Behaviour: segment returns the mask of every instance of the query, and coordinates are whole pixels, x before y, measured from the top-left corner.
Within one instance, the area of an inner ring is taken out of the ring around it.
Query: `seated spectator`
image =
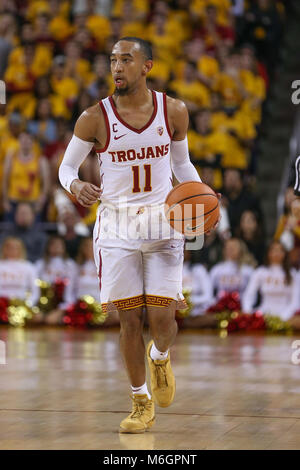
[[[93,251],[93,241],[91,237],[82,239],[77,257],[77,266],[78,266],[76,282],[76,297],[80,298],[86,295],[91,295],[98,303],[100,299],[99,281],[96,270]],[[114,326],[119,325],[119,317],[118,312],[114,311],[109,313],[105,321],[104,326]]]
[[[99,100],[108,96],[109,92],[108,88],[110,84],[110,71],[108,57],[104,54],[98,54],[95,58],[93,65],[92,75],[92,79],[87,89],[90,96],[95,100]]]
[[[242,172],[237,169],[229,168],[224,171],[223,182],[223,189],[221,190],[223,203],[227,208],[232,233],[234,234],[239,226],[242,213],[246,210],[250,210],[257,213],[259,222],[263,227],[263,218],[260,203],[256,195],[249,190],[244,184],[242,174]]]
[[[264,259],[265,247],[264,234],[257,215],[254,211],[247,210],[242,213],[239,226],[235,234],[246,244],[249,251],[253,256],[258,264],[262,264]]]
[[[231,238],[225,242],[223,255],[224,261],[216,264],[210,271],[210,275],[214,293],[217,300],[227,293],[237,292],[242,295],[248,283],[253,270],[252,264],[254,264],[253,259],[249,254],[245,245],[242,241],[236,238]]]
[[[65,56],[59,55],[53,58],[53,63],[51,73],[51,78],[50,82],[53,92],[59,96],[63,99],[66,106],[69,110],[69,118],[70,116],[70,109],[72,109],[72,106],[76,100],[80,89],[79,85],[72,75],[70,76],[66,75],[65,65],[66,61]]]
[[[180,52],[180,44],[182,32],[174,23],[169,21],[168,15],[164,14],[159,14],[157,13],[153,15],[152,20],[147,29],[147,38],[153,46],[157,59],[162,61],[169,65],[170,69],[172,67],[174,59]]]
[[[177,78],[180,79],[183,77],[184,66],[187,61],[196,64],[198,73],[198,79],[211,90],[213,84],[216,77],[219,72],[219,65],[217,60],[212,56],[206,53],[204,41],[199,38],[195,38],[183,44],[182,59],[174,62],[174,72]]]
[[[198,161],[202,166],[208,164],[215,168],[214,177],[214,187],[220,187],[221,183],[221,173],[220,169],[222,156],[225,151],[225,147],[224,134],[212,129],[211,124],[211,112],[207,109],[203,109],[195,114],[193,118],[194,126],[195,130],[191,129],[188,133],[189,147],[192,158],[197,165]]]
[[[61,317],[61,311],[68,305],[74,302],[76,298],[75,283],[77,272],[76,263],[67,256],[65,243],[62,237],[55,235],[48,239],[43,257],[36,262],[37,275],[39,279],[52,285],[58,281],[63,281],[65,285],[62,302],[55,308],[45,316],[43,320],[48,324],[56,324]]]
[[[58,232],[64,239],[67,253],[70,258],[75,259],[78,254],[78,250],[81,243],[83,237],[89,236],[89,231],[87,227],[81,222],[79,216],[74,207],[73,209],[63,211],[59,219],[58,224]]]
[[[38,77],[47,74],[50,68],[51,64],[52,53],[47,46],[35,43],[32,41],[25,43],[21,46],[13,49],[9,57],[9,64],[6,70],[4,77],[7,89],[11,94],[7,104],[7,108],[8,112],[19,111],[24,117],[28,118],[31,111],[31,107],[27,108],[32,100],[35,82]]]
[[[41,257],[44,251],[47,238],[46,233],[41,228],[37,228],[35,221],[35,213],[31,204],[25,202],[23,203],[19,203],[16,208],[15,215],[14,224],[0,235],[0,240],[4,239],[8,236],[15,238],[17,238],[22,241],[25,247],[27,255],[27,259],[32,262],[34,262]]]
[[[9,55],[15,43],[16,23],[14,16],[7,12],[2,14],[0,18],[0,78],[2,78],[6,69]]]
[[[19,145],[15,150],[8,153],[5,159],[3,179],[3,194],[4,220],[9,221],[13,220],[15,209],[18,203],[23,202],[29,202],[34,205],[35,213],[39,216],[45,205],[50,189],[50,177],[48,164],[45,158],[41,154],[38,146],[33,140],[29,133],[23,132],[19,138]]]
[[[215,328],[216,324],[215,320],[212,315],[206,313],[207,308],[209,308],[213,301],[213,293],[211,279],[205,267],[200,264],[191,264],[191,251],[185,250],[184,254],[183,277],[183,288],[191,291],[190,299],[193,306],[189,316],[184,318],[180,323],[180,328]]]
[[[29,133],[34,136],[43,148],[47,145],[55,142],[57,135],[57,128],[56,123],[52,116],[53,116],[51,101],[47,97],[39,100],[37,104],[36,114],[33,120],[29,121],[27,128]]]
[[[217,263],[221,261],[222,257],[222,241],[217,231],[213,231],[210,235],[205,235],[205,241],[204,245],[202,249],[194,252],[193,255],[193,261],[201,264],[207,268],[205,269],[210,269]]]
[[[278,46],[282,30],[282,19],[277,8],[277,2],[270,0],[257,0],[257,2],[252,3],[246,12],[244,29],[242,33],[243,39],[254,46],[259,58],[267,63],[269,73],[272,73],[272,69],[276,63]]]
[[[33,306],[38,302],[39,296],[39,289],[36,283],[37,275],[35,267],[31,262],[26,260],[26,252],[23,243],[20,239],[13,237],[8,237],[3,242],[1,246],[0,265],[0,297],[16,298],[28,302]]]
[[[268,249],[266,265],[258,267],[253,273],[242,300],[243,310],[247,313],[251,313],[256,310],[260,310],[264,314],[277,315],[283,320],[289,320],[300,307],[299,291],[299,287],[297,275],[295,271],[290,269],[288,259],[287,253],[282,244],[277,241],[272,241]],[[258,294],[260,294],[261,299],[259,304],[256,308]]]
[[[169,85],[170,90],[176,93],[177,97],[183,99],[189,111],[197,111],[199,106],[202,107],[210,107],[210,94],[208,88],[200,82],[197,78],[198,73],[195,65],[191,62],[187,62],[184,67],[182,79],[176,79],[172,81]]]
[[[237,107],[241,105],[244,99],[246,99],[249,95],[241,79],[240,72],[240,56],[237,50],[232,50],[224,59],[224,65],[215,80],[213,87],[216,92],[220,93],[224,105],[230,107],[237,106]]]
[[[67,290],[70,292],[70,298],[65,301],[69,301],[74,298],[75,292],[74,293],[76,265],[75,262],[68,257],[66,250],[64,239],[58,235],[54,235],[49,238],[47,242],[43,257],[36,262],[36,266],[38,277],[43,281],[50,283],[52,283],[59,279],[64,280],[72,287]]]
[[[29,106],[33,107],[31,112],[27,111],[29,119],[33,119],[35,114],[37,114],[37,106],[40,100],[44,99],[48,99],[50,101],[51,109],[51,113],[54,118],[69,118],[70,114],[65,101],[63,97],[55,93],[54,92],[51,86],[50,79],[50,75],[43,75],[37,79],[35,83],[34,94],[32,101]]]
[[[2,184],[3,178],[3,174],[5,158],[7,154],[16,150],[19,146],[19,136],[23,129],[23,121],[22,116],[18,113],[11,113],[10,115],[1,117],[1,121],[0,144],[0,180]],[[3,189],[0,193],[1,211],[2,213],[2,205]]]
[[[255,57],[254,50],[250,45],[244,45],[240,51],[240,77],[245,89],[248,93],[248,99],[246,99],[242,105],[243,110],[249,117],[255,125],[259,125],[261,121],[261,113],[262,104],[266,97],[266,77],[261,76],[258,71],[259,65]]]
[[[93,77],[90,68],[90,64],[87,60],[82,58],[82,49],[81,45],[73,40],[68,41],[64,49],[65,54],[64,56],[65,60],[64,65],[64,77],[73,77],[76,81],[79,86],[87,86],[90,84]]]
[[[292,249],[300,247],[300,218],[297,218],[291,209],[292,202],[295,198],[294,193],[294,187],[290,187],[286,189],[285,196],[284,212],[281,216],[277,225],[276,231],[274,237],[274,239],[281,242],[284,246],[286,250],[291,251]]]
[[[200,264],[191,264],[191,256],[189,251],[185,249],[184,255],[183,274],[183,278],[182,282],[183,288],[191,291],[191,295],[190,295],[193,306],[192,312],[190,314],[191,316],[195,316],[203,314],[212,303],[213,295],[211,280],[209,275],[205,267]]]
[[[220,24],[218,16],[218,11],[215,4],[212,2],[208,2],[210,3],[205,5],[205,21],[200,29],[196,33],[197,36],[202,38],[205,42],[207,51],[213,53],[218,49],[219,45],[223,42],[232,47],[234,43],[235,37],[234,31],[231,27]],[[219,6],[220,2],[217,2]]]

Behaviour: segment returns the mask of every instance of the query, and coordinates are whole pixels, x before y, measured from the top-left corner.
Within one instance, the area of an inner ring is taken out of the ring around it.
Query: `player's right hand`
[[[77,179],[72,182],[70,189],[72,193],[76,196],[77,201],[84,207],[89,207],[98,201],[102,193],[102,189],[95,185],[90,183],[81,181]]]

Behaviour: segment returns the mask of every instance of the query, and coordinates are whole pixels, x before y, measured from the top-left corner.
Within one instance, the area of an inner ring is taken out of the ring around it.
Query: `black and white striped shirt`
[[[296,158],[295,167],[296,179],[294,189],[294,194],[298,196],[300,196],[300,156],[298,156],[297,160]]]

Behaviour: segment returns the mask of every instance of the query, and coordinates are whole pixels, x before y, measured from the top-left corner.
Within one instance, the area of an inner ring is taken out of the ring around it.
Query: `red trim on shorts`
[[[167,113],[167,108],[166,93],[163,93],[163,106],[165,122],[166,126],[170,139],[172,139],[172,136],[171,131],[169,125]]]
[[[109,100],[113,111],[117,119],[126,127],[134,132],[135,132],[139,134],[141,133],[149,127],[155,118],[157,113],[157,100],[155,91],[152,90],[152,94],[153,100],[154,109],[152,115],[147,123],[140,129],[135,128],[129,124],[124,121],[119,114],[117,110],[114,102],[112,96],[109,96]]]
[[[108,116],[104,105],[102,101],[100,101],[99,104],[100,106],[104,117],[107,134],[106,143],[104,147],[100,149],[95,149],[96,151],[96,153],[101,153],[106,151],[109,145],[110,139],[110,128]]]

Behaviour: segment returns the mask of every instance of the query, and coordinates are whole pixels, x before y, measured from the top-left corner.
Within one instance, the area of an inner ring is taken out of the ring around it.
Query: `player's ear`
[[[153,62],[152,60],[148,60],[144,63],[143,68],[143,75],[147,75],[149,73],[153,66]]]

